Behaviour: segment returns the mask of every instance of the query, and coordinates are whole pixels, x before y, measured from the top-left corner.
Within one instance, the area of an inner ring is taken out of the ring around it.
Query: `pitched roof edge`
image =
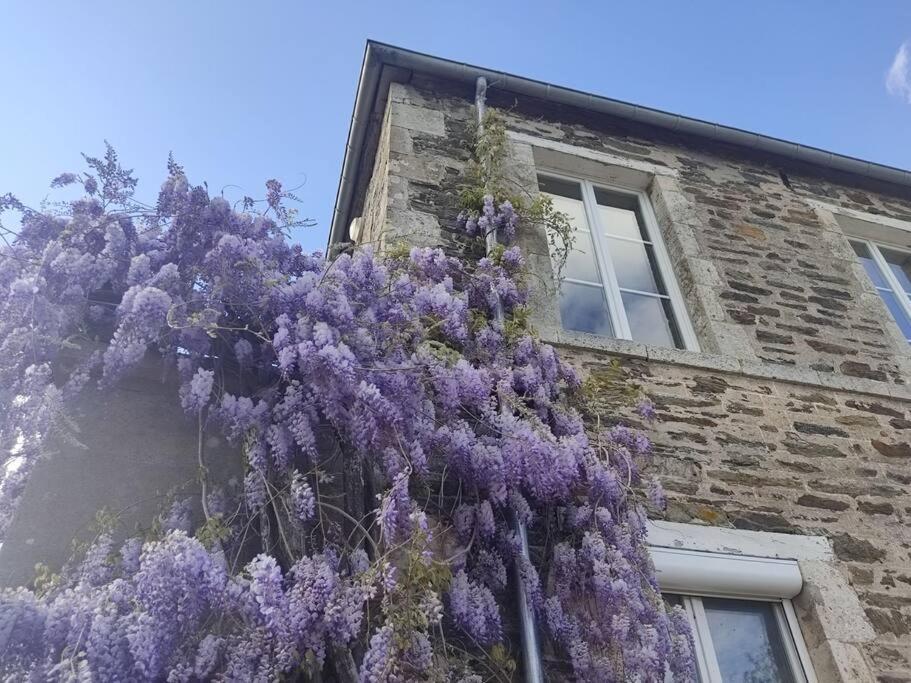
[[[384,65],[395,66],[429,75],[473,84],[478,76],[485,76],[490,83],[500,89],[549,101],[607,114],[615,117],[792,159],[827,169],[839,171],[911,188],[911,171],[876,163],[777,138],[659,110],[507,73],[441,58],[375,41],[368,40],[366,46],[346,147],[329,236],[328,246],[345,241],[350,220],[350,207],[369,116]]]

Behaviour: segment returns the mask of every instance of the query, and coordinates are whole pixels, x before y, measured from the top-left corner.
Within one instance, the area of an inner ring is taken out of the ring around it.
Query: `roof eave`
[[[346,241],[352,196],[356,186],[358,169],[370,114],[383,66],[388,65],[450,80],[472,83],[481,75],[499,89],[548,101],[607,114],[614,117],[779,156],[827,169],[848,173],[901,186],[911,187],[911,171],[867,161],[773,137],[629,103],[572,89],[404,49],[375,41],[368,41],[366,48],[353,111],[330,231],[328,246]]]

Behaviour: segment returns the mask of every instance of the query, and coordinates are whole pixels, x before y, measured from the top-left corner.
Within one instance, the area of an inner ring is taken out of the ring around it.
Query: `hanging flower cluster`
[[[173,162],[154,208],[132,201],[134,182],[110,150],[104,159],[88,159],[94,173],[61,177],[60,183],[81,183],[86,194],[58,216],[29,211],[7,196],[0,207],[23,210],[22,227],[0,254],[0,451],[8,454],[0,483],[0,529],[9,526],[28,476],[50,434],[64,427],[65,404],[89,382],[114,383],[151,352],[175,367],[181,380],[177,400],[202,431],[218,430],[243,450],[245,473],[241,491],[202,490],[200,520],[186,503],[173,507],[149,536],[116,546],[104,529],[81,559],[34,588],[0,592],[0,674],[11,679],[184,680],[272,680],[286,678],[381,681],[506,679],[510,675],[505,633],[510,618],[511,570],[524,582],[540,625],[567,655],[578,680],[607,681],[691,679],[695,676],[687,627],[680,614],[665,611],[645,545],[639,469],[651,452],[647,437],[621,425],[591,435],[569,400],[580,380],[524,323],[523,257],[518,248],[506,244],[476,262],[427,248],[352,251],[331,261],[289,243],[283,231],[296,217],[281,204],[288,195],[272,180],[263,212],[247,200],[241,210],[191,184]],[[461,217],[466,233],[482,240],[492,227],[508,242],[520,222],[518,209],[489,195]],[[99,336],[109,341],[103,353],[86,354],[66,378],[52,373],[70,347]],[[524,522],[532,539],[546,538],[531,562],[521,557],[512,518]],[[364,506],[367,491],[376,494],[375,506]]]

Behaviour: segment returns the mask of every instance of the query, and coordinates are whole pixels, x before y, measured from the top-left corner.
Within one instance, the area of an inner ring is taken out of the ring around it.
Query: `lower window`
[[[767,601],[665,594],[664,598],[670,604],[681,606],[687,612],[694,637],[700,683],[806,683],[813,680],[812,671],[805,663],[806,653],[790,600]]]

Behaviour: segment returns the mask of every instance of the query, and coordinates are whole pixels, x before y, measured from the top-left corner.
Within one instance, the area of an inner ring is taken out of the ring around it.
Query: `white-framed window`
[[[699,350],[696,336],[688,317],[647,196],[644,192],[543,170],[538,175],[539,190],[552,199],[555,209],[568,215],[574,229],[574,246],[568,258],[560,285],[559,303],[562,326],[567,330],[636,341],[651,345],[694,350]]]
[[[663,597],[669,604],[682,606],[688,617],[694,638],[699,679],[703,683],[806,683],[812,679],[812,670],[807,668],[805,650],[793,607],[790,600],[767,600],[685,595],[664,592]]]
[[[901,248],[875,242],[870,240],[851,237],[849,239],[854,251],[884,303],[889,310],[907,341],[911,344],[911,250]]]
[[[809,537],[782,539],[783,535],[701,527],[695,529],[690,525],[662,522],[651,524],[649,532],[650,551],[663,597],[670,604],[681,606],[687,615],[694,638],[700,683],[817,683],[791,599],[803,589],[803,578],[796,559],[751,555],[745,553],[774,553],[778,555],[802,544],[799,553],[815,553],[821,539]],[[729,552],[715,552],[698,548],[724,548]]]

